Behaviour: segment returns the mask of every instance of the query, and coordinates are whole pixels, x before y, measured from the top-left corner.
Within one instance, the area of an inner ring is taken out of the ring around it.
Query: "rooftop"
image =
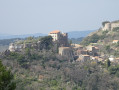
[[[55,31],[50,32],[50,34],[55,33],[59,33],[60,31],[59,30],[55,30]]]
[[[115,41],[119,41],[119,40],[112,40]]]

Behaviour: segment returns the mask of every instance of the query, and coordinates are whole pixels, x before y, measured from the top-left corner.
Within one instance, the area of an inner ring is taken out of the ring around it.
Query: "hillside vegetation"
[[[80,43],[85,46],[89,45],[94,44],[100,48],[100,52],[104,54],[113,55],[117,57],[119,57],[119,42],[115,43],[112,42],[115,40],[117,40],[118,42],[119,38],[119,27],[115,28],[113,30],[109,30],[103,31],[104,30],[99,30],[89,35],[88,37],[84,38],[84,40]]]
[[[94,61],[78,62],[73,61],[67,58],[68,57],[61,56],[56,52],[57,48],[53,45],[51,37],[42,37],[44,38],[40,38],[42,44],[40,50],[37,50],[33,48],[27,48],[25,49],[21,52],[11,52],[7,51],[1,54],[0,57],[1,58],[3,63],[7,68],[11,69],[12,73],[14,74],[14,78],[16,83],[16,90],[118,90],[119,88],[119,65],[117,64],[111,63],[111,62],[107,60],[107,61],[103,63]],[[31,42],[35,42],[36,39],[29,37],[24,42],[31,43]],[[18,43],[24,43],[22,41]]]

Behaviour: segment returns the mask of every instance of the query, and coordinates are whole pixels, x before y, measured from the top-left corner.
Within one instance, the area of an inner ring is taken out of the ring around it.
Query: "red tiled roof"
[[[50,34],[55,33],[59,33],[60,31],[59,30],[55,30],[55,31],[50,32]]]
[[[119,40],[113,40],[113,42],[118,42]]]

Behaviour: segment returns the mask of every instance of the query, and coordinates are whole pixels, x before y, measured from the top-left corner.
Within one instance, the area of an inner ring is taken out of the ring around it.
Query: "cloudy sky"
[[[64,32],[73,31],[92,30],[93,30],[97,29],[101,27],[101,23],[106,20],[112,21],[115,20],[119,20],[119,0],[0,0],[0,34],[23,34],[42,33],[47,33],[53,30],[60,30]]]

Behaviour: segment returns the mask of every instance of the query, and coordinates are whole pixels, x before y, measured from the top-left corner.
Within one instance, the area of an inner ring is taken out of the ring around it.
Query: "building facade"
[[[119,27],[119,21],[115,21],[111,22],[105,23],[104,27],[101,29],[105,31],[106,30],[112,30],[117,27]]]
[[[51,32],[47,35],[53,36],[52,37],[54,42],[56,42],[60,45],[59,46],[65,47],[69,46],[68,39],[68,34],[67,33],[63,33],[58,30],[56,30]]]

